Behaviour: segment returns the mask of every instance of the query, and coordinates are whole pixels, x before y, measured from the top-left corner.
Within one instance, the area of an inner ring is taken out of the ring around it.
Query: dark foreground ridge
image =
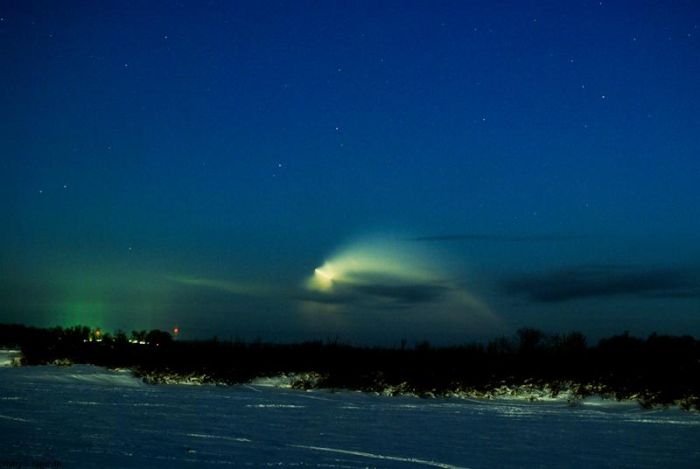
[[[386,348],[349,346],[334,342],[309,342],[286,345],[257,342],[175,341],[169,333],[157,330],[134,332],[129,336],[121,332],[111,335],[86,327],[40,329],[18,325],[0,325],[0,346],[21,348],[23,365],[86,363],[113,368],[129,368],[148,383],[179,382],[183,381],[222,384],[246,383],[258,378],[284,375],[292,377],[291,386],[304,389],[313,388],[347,389],[388,394],[414,394],[425,397],[454,395],[474,397],[503,396],[513,392],[535,392],[552,397],[565,396],[573,402],[592,394],[617,399],[635,399],[644,407],[678,405],[685,409],[700,410],[700,342],[689,336],[665,336],[653,334],[645,339],[633,337],[626,333],[601,340],[596,346],[588,346],[583,334],[547,335],[535,329],[520,329],[513,339],[501,338],[488,343],[449,347],[434,347],[425,342],[409,347]]]

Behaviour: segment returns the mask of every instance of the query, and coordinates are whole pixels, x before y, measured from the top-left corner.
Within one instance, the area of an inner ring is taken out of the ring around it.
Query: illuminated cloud
[[[196,301],[205,301],[217,292],[231,294],[230,298],[216,297],[223,311],[235,310],[240,303],[236,297],[246,297],[252,302],[247,304],[249,314],[259,316],[264,301],[282,307],[291,305],[287,319],[313,334],[337,333],[345,337],[375,337],[378,333],[398,340],[403,334],[437,333],[436,337],[452,334],[457,338],[492,330],[502,323],[473,292],[463,286],[465,275],[446,268],[447,262],[429,246],[396,238],[367,238],[347,245],[331,255],[296,286],[271,284],[252,280],[238,281],[190,276],[170,276],[170,280],[184,286],[213,292],[202,291]]]
[[[307,290],[331,301],[356,296],[380,297],[400,301],[418,302],[433,299],[444,289],[444,281],[435,265],[427,260],[427,256],[418,249],[378,239],[354,244],[342,250],[316,269],[306,283]]]
[[[478,322],[492,322],[497,320],[485,304],[455,282],[457,274],[446,270],[440,256],[415,243],[396,241],[390,239],[374,238],[351,244],[339,251],[316,269],[304,283],[304,292],[300,297],[303,312],[310,314],[314,312],[367,318],[367,313],[375,313],[401,311],[401,315],[392,317],[416,323],[432,324],[436,323],[472,325]]]

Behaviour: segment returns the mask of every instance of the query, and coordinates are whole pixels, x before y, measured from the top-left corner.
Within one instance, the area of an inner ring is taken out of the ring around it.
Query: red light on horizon
[[[176,326],[176,327],[173,328],[173,333],[176,335],[178,335],[180,331],[180,328]]]

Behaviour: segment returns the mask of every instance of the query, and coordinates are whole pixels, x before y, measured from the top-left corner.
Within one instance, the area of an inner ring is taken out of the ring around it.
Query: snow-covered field
[[[384,397],[352,392],[300,391],[258,384],[232,387],[167,385],[146,385],[128,374],[89,366],[49,367],[0,367],[0,467],[131,467],[273,466],[278,467],[405,467],[418,466],[486,468],[503,467],[700,467],[700,416],[676,409],[644,411],[635,404],[590,400],[572,408],[563,402],[472,401],[455,399],[421,399],[409,397]]]

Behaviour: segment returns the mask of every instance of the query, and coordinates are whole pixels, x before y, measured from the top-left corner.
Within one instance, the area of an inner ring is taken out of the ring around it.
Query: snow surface
[[[422,399],[411,397],[385,397],[354,392],[302,391],[254,384],[230,387],[208,386],[147,385],[132,377],[128,371],[112,371],[90,366],[0,367],[0,464],[53,467],[174,467],[250,466],[353,468],[362,467],[476,467],[700,467],[700,415],[675,409],[645,411],[635,404],[593,400],[571,407],[562,402],[529,402],[498,400]]]

